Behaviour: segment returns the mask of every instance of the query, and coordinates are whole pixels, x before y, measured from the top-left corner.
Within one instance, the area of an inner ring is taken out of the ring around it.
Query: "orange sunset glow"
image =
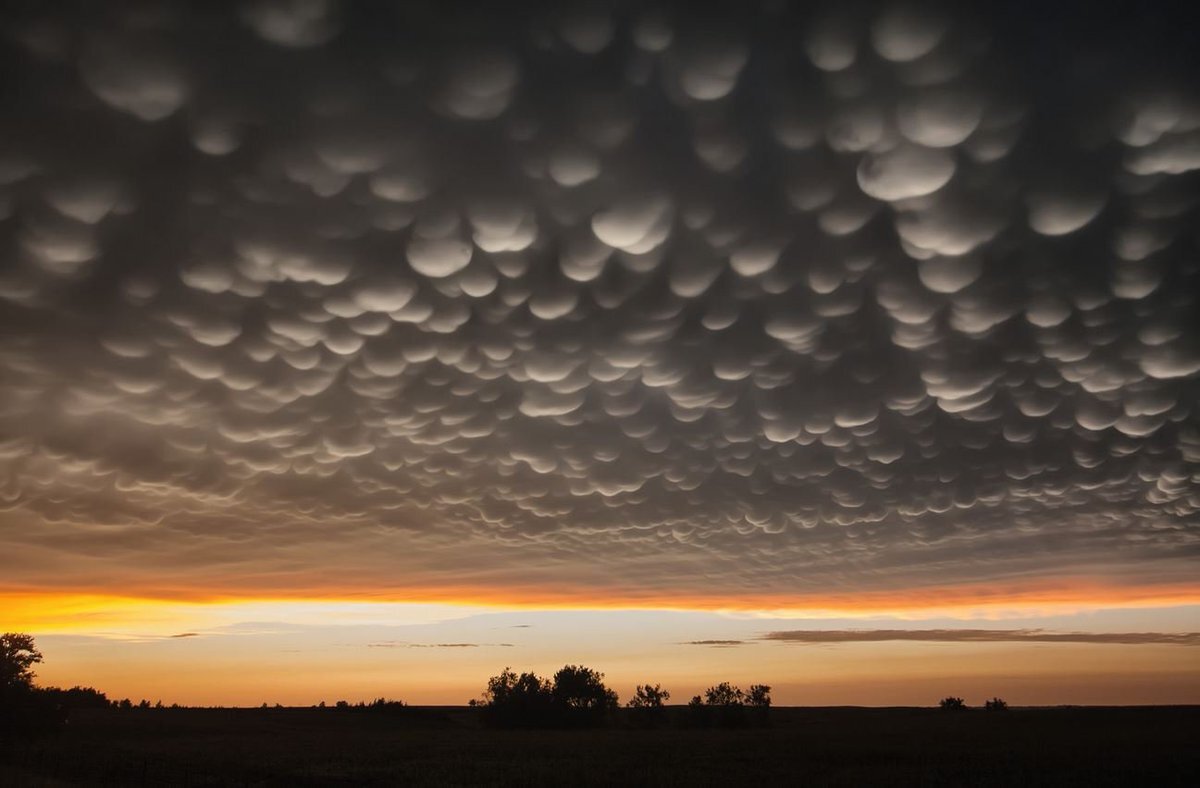
[[[519,14],[505,4],[324,0],[73,2],[1,2],[0,174],[0,628],[11,690],[98,712],[166,710],[239,709],[362,708],[452,707],[446,727],[487,728],[506,692],[531,691],[543,712],[499,727],[767,727],[767,709],[857,706],[937,710],[1200,705],[1200,168],[1200,44],[1181,10],[1073,3],[700,3],[533,2]],[[39,749],[11,773],[42,775]],[[229,781],[264,784],[279,775],[245,772]]]

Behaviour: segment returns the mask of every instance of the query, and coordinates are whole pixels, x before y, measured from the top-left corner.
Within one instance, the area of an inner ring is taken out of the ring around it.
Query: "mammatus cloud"
[[[972,629],[881,630],[800,630],[771,632],[762,636],[762,640],[809,644],[824,644],[901,641],[970,643],[975,642],[1065,643],[1144,645],[1150,644],[1192,646],[1200,646],[1200,632],[1133,632],[1119,633],[1097,632],[1057,632],[1039,629],[1012,629],[1008,630]]]
[[[1073,576],[1121,587],[1194,584],[1200,533],[1200,334],[1197,330],[1200,100],[1185,57],[1169,59],[1170,18],[1116,20],[1106,35],[1068,28],[1066,14],[1032,20],[896,2],[797,9],[781,3],[731,5],[719,18],[696,15],[688,5],[548,4],[521,16],[496,7],[250,0],[243,3],[18,5],[0,22],[0,45],[11,84],[0,137],[0,546],[6,587],[198,594],[222,577],[222,593],[384,592],[400,598],[484,587],[517,599],[550,588],[657,598],[790,596]]]

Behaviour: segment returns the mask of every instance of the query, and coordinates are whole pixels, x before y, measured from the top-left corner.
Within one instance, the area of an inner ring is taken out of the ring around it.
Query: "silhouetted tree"
[[[648,685],[636,685],[635,696],[626,704],[632,708],[662,708],[670,697],[670,692],[661,688],[660,684]]]
[[[750,686],[744,697],[744,704],[753,724],[759,726],[765,726],[769,724],[769,711],[771,704],[770,685],[756,684]]]
[[[726,682],[722,682],[705,690],[705,705],[709,707],[708,722],[723,727],[743,727],[746,722],[744,710],[746,703],[746,696],[741,689]]]
[[[666,702],[670,697],[670,692],[662,688],[660,684],[637,685],[634,696],[627,704],[631,711],[633,721],[637,724],[647,727],[651,727],[661,722],[665,715],[664,707]]]
[[[964,700],[960,697],[948,696],[939,701],[939,706],[942,710],[949,711],[958,711],[965,710],[967,707]]]
[[[0,735],[36,734],[51,731],[65,721],[65,713],[55,698],[37,690],[33,683],[35,676],[33,665],[40,663],[43,658],[31,635],[16,633],[5,633],[0,636]]]
[[[555,710],[564,725],[571,727],[584,727],[599,724],[618,706],[618,697],[616,692],[606,687],[603,682],[604,674],[583,666],[567,665],[554,674],[551,692]]]
[[[993,697],[993,698],[985,702],[984,707],[986,711],[1008,711],[1008,705],[1006,701],[998,697]]]
[[[32,669],[33,665],[42,662],[43,656],[37,649],[31,635],[17,633],[0,634],[0,692],[5,696],[11,694],[24,693],[32,690],[35,674]]]
[[[516,728],[545,727],[550,725],[554,703],[551,683],[531,672],[517,674],[507,666],[501,673],[490,678],[483,699],[486,723],[495,727]]]
[[[742,691],[728,682],[723,682],[704,691],[705,705],[728,707],[739,706],[743,705],[745,697]]]
[[[770,695],[771,687],[768,685],[755,684],[750,687],[749,691],[745,696],[745,705],[758,708],[769,708],[771,704],[771,699]]]

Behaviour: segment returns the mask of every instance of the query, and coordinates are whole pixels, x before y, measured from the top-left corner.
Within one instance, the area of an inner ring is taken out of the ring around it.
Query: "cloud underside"
[[[0,21],[11,86],[0,137],[0,545],[7,589],[137,590],[151,594],[228,593],[390,591],[398,598],[489,588],[506,600],[563,592],[657,599],[845,596],[970,583],[1006,587],[1069,575],[1120,589],[1169,584],[1194,589],[1200,542],[1200,337],[1197,332],[1200,99],[1181,68],[1131,44],[1022,38],[1029,27],[884,3],[847,16],[787,8],[706,22],[678,3],[657,10],[549,5],[526,20],[502,10],[254,1],[79,8],[75,14],[25,4]]]
[[[984,629],[934,629],[930,630],[803,630],[770,632],[762,636],[761,640],[808,644],[828,644],[900,641],[962,643],[1056,643],[1200,646],[1200,632],[1143,632],[1121,633],[1093,632],[1056,632],[1037,629],[994,630]]]

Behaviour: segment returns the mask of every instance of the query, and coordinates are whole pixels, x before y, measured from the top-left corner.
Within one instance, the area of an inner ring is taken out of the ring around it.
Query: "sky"
[[[927,705],[946,694],[1023,703],[1200,703],[1200,55],[1183,4],[1040,4],[536,3],[532,5],[254,0],[232,3],[163,1],[0,5],[0,494],[0,631],[31,632],[46,656],[41,682],[92,685],[117,696],[200,704],[306,703],[387,696],[423,703],[465,703],[504,665],[548,673],[568,662],[597,667],[626,698],[636,683],[663,682],[679,701],[721,680],[772,684],[777,703]]]

